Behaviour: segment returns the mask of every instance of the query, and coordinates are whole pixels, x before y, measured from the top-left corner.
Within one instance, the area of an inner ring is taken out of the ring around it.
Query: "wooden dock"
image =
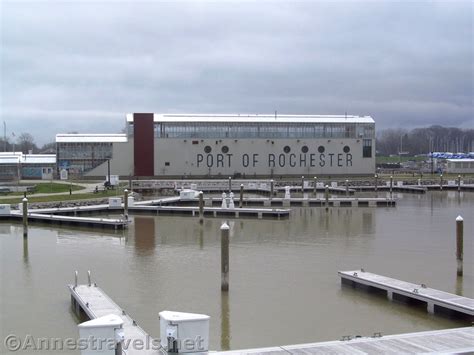
[[[325,207],[325,198],[301,197],[292,197],[288,199],[279,197],[267,198],[245,198],[244,196],[243,205],[250,206],[262,206],[266,207],[281,206],[285,207],[294,206],[298,206],[307,207],[311,206],[318,207]],[[333,197],[328,199],[329,206],[334,207],[392,207],[396,206],[396,200],[392,198],[371,198]],[[221,203],[222,199],[216,198],[212,198],[212,205],[217,205]],[[234,202],[237,206],[240,200],[238,196],[237,198],[234,198]]]
[[[203,211],[204,217],[220,217],[220,216],[237,218],[246,217],[255,217],[260,219],[265,218],[275,218],[279,219],[288,218],[290,214],[290,209],[266,208],[232,208],[210,207],[204,207]],[[199,207],[191,206],[134,206],[129,208],[129,212],[135,214],[142,213],[160,215],[176,215],[199,216]]]
[[[71,303],[73,308],[78,315],[81,309],[91,320],[112,314],[119,317],[124,321],[123,325],[125,340],[122,349],[124,355],[152,355],[163,354],[159,349],[159,341],[154,339],[149,335],[120,307],[111,299],[107,295],[103,290],[94,284],[88,285],[71,285],[67,285],[71,295]],[[133,344],[143,344],[143,348],[139,347],[134,347]]]
[[[361,270],[353,271],[338,271],[342,283],[354,286],[360,285],[385,292],[389,300],[403,301],[408,303],[425,305],[429,313],[438,313],[450,314],[457,317],[466,318],[471,321],[474,320],[474,299],[469,298],[431,288],[423,284],[415,284],[375,274]]]
[[[28,212],[28,223],[42,223],[51,224],[68,225],[92,227],[119,229],[127,228],[128,224],[126,220],[119,218],[115,219],[109,218],[78,217],[74,216],[68,216],[53,214],[34,213]],[[2,215],[0,220],[9,220],[22,221],[23,217],[22,213],[18,211],[12,211],[10,215]]]
[[[409,354],[432,353],[444,354],[461,353],[472,353],[474,350],[474,327],[458,328],[383,336],[378,334],[373,337],[348,337],[344,340],[285,346],[266,348],[219,352],[215,354],[235,355],[242,354],[323,354],[338,354],[351,355],[368,354],[372,355],[387,354]]]

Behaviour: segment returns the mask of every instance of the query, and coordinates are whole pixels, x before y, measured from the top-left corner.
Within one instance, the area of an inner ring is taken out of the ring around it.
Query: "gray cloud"
[[[123,128],[125,112],[184,112],[265,113],[277,110],[281,113],[362,114],[373,115],[379,127],[410,127],[434,124],[473,127],[473,4],[469,1],[378,2],[374,1],[320,2],[184,2],[67,2],[51,1],[31,2],[3,1],[1,5],[1,119],[7,122],[8,130],[16,132],[30,131],[41,144],[52,140],[56,133],[72,131],[91,132],[116,132]]]

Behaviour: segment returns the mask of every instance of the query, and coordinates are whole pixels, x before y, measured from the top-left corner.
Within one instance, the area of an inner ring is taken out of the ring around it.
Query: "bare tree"
[[[29,153],[30,149],[33,152],[37,151],[37,148],[35,142],[34,144],[34,139],[32,135],[28,133],[21,133],[17,140],[17,148],[23,152],[25,154]]]

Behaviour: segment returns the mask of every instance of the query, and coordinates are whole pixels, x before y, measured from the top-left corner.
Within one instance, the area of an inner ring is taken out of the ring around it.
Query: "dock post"
[[[91,272],[89,269],[87,273],[88,275],[88,285],[90,288],[91,284]]]
[[[28,235],[28,200],[25,196],[22,201],[23,205],[23,237],[27,237]]]
[[[221,291],[227,292],[229,289],[229,235],[230,229],[226,222],[221,227],[221,285]]]
[[[391,175],[390,178],[390,197],[392,197],[393,187],[393,175]]]
[[[440,189],[442,192],[443,188],[443,174],[440,174]]]
[[[304,193],[304,176],[302,176],[301,179],[301,189],[303,195]]]
[[[349,194],[349,181],[347,178],[345,181],[346,188],[345,189],[346,196],[350,195]]]
[[[325,208],[327,212],[329,205],[329,187],[327,184],[325,187]]]
[[[127,222],[128,220],[128,191],[126,188],[124,191],[124,217]]]
[[[272,178],[270,181],[270,199],[272,199],[274,194],[274,181]]]
[[[378,174],[375,174],[375,192],[377,192],[378,188]]]
[[[242,208],[243,206],[243,198],[244,190],[244,186],[242,183],[240,186],[239,206],[239,208]]]
[[[76,269],[75,274],[75,283],[74,284],[76,288],[78,284],[78,272]]]
[[[199,194],[199,223],[202,224],[203,222],[203,212],[204,204],[203,195],[203,191],[200,191]]]
[[[462,216],[459,215],[456,219],[456,248],[457,270],[457,275],[459,276],[463,276],[463,220]]]
[[[232,190],[232,179],[230,176],[228,179],[228,186],[229,194]]]
[[[457,184],[458,188],[458,192],[462,191],[461,190],[461,175],[458,175]]]
[[[313,192],[316,196],[317,190],[317,178],[315,175],[314,180]]]

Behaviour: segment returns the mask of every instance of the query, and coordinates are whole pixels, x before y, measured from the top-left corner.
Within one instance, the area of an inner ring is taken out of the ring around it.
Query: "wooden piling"
[[[228,188],[229,194],[232,190],[232,178],[230,177],[228,178],[229,184]]]
[[[303,195],[304,193],[304,176],[302,176],[301,179],[301,191]]]
[[[440,190],[443,190],[443,174],[440,174]]]
[[[203,191],[200,191],[199,194],[199,223],[203,224],[203,214],[204,204],[203,195]]]
[[[375,192],[377,192],[378,188],[378,174],[375,174]]]
[[[325,187],[325,208],[327,212],[329,205],[329,187],[327,184]]]
[[[456,248],[457,270],[457,275],[459,276],[463,276],[463,220],[462,216],[459,215],[456,219]]]
[[[274,180],[272,180],[274,179],[270,180],[270,199],[272,199],[274,194]]]
[[[242,208],[243,206],[243,200],[244,190],[244,186],[242,183],[240,186],[239,206],[239,208]]]
[[[124,216],[125,220],[128,220],[128,194],[129,194],[127,189],[125,189],[124,192]]]
[[[392,196],[393,188],[393,177],[391,174],[390,179],[390,197]]]
[[[313,193],[316,194],[317,192],[317,178],[315,175],[314,179],[314,183],[313,190],[314,188]]]
[[[229,236],[230,228],[225,222],[221,227],[221,285],[221,291],[227,292],[229,289]]]
[[[457,183],[458,191],[459,193],[461,190],[461,175],[458,175]]]
[[[349,181],[347,178],[345,181],[345,193],[347,197],[349,194]]]
[[[28,200],[25,196],[22,201],[23,205],[23,236],[26,237],[28,236]]]

